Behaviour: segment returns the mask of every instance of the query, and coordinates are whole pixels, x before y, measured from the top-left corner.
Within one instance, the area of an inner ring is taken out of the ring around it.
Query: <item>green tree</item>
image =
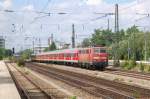
[[[113,32],[110,30],[103,30],[97,29],[93,32],[95,33],[92,35],[91,41],[92,45],[101,45],[108,46],[112,44],[113,40]]]
[[[56,50],[57,49],[56,46],[55,42],[51,42],[53,43],[50,45],[50,50]]]
[[[12,50],[8,49],[6,49],[5,52],[5,57],[12,56],[13,55]]]
[[[82,47],[89,47],[91,44],[90,39],[86,38],[82,41]]]
[[[118,33],[114,33],[110,30],[104,30],[96,29],[93,34],[90,40],[90,37],[88,42],[88,40],[83,40],[84,44],[87,45],[89,41],[90,43],[91,41],[91,45],[104,45],[111,48],[111,50],[109,52],[111,56],[110,58],[113,58],[115,54],[116,50],[117,51],[119,59],[126,60],[129,58],[131,60],[143,60],[146,52],[147,56],[147,59],[150,58],[150,32],[144,32],[139,30],[138,27],[134,26],[131,27],[126,30],[121,29]],[[146,51],[145,50],[145,40],[147,44]],[[118,44],[116,48],[116,46],[117,42],[119,45]]]
[[[44,49],[45,52],[48,51],[56,50],[57,48],[55,42],[51,42],[53,43],[48,47]]]
[[[25,59],[29,59],[31,57],[32,51],[33,50],[27,49],[21,52],[21,54],[22,58]]]
[[[0,48],[0,60],[2,60],[5,56],[5,49],[4,48]]]
[[[48,47],[44,49],[44,52],[49,51],[49,47]]]
[[[134,25],[134,26],[131,27],[126,30],[126,35],[130,36],[135,33],[139,33],[140,32],[138,28]]]

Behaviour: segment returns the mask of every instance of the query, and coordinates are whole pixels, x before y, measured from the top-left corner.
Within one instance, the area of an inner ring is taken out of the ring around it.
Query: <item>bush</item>
[[[136,67],[136,62],[133,58],[131,61],[130,59],[130,65],[133,65],[131,66]]]
[[[140,66],[140,71],[143,72],[144,72],[144,65],[141,61]]]
[[[127,60],[121,63],[121,66],[124,70],[129,64],[129,62]]]
[[[129,64],[126,68],[127,70],[131,70],[132,69],[132,65]]]
[[[130,59],[129,64],[127,68],[129,70],[134,69],[132,68],[136,67],[136,61],[135,60],[131,60]]]
[[[12,56],[11,55],[8,59],[11,61],[9,62],[16,62],[16,59]]]
[[[3,60],[3,58],[4,57],[0,56],[0,60]]]
[[[136,68],[136,61],[135,60],[131,60],[127,61],[127,60],[121,64],[121,66],[123,69],[130,70],[134,68],[135,66]]]
[[[150,65],[148,68],[148,72],[150,72]]]
[[[20,66],[24,66],[25,64],[25,63],[24,59],[18,59],[17,61],[17,65]]]

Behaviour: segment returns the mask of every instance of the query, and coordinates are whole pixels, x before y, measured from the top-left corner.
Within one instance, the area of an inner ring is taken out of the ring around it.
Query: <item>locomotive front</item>
[[[94,66],[98,69],[103,69],[108,66],[108,57],[107,48],[105,47],[96,47],[92,48],[92,61]]]

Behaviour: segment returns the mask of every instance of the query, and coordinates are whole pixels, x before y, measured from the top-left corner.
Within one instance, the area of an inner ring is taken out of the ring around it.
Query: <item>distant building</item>
[[[39,53],[44,52],[45,49],[48,48],[47,46],[43,47],[45,46],[41,47],[34,47],[34,54],[38,54]]]
[[[4,40],[3,36],[0,36],[0,48],[5,48],[5,38]]]

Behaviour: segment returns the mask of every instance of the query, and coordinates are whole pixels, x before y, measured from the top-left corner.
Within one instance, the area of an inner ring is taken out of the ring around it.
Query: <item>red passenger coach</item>
[[[41,53],[34,56],[35,57],[31,59],[34,61],[39,62],[43,62],[54,63],[72,65],[78,66],[86,68],[91,68],[92,70],[92,68],[103,70],[108,64],[108,55],[106,49],[106,47],[92,47],[88,48],[79,48],[71,49],[59,50],[47,52]]]

